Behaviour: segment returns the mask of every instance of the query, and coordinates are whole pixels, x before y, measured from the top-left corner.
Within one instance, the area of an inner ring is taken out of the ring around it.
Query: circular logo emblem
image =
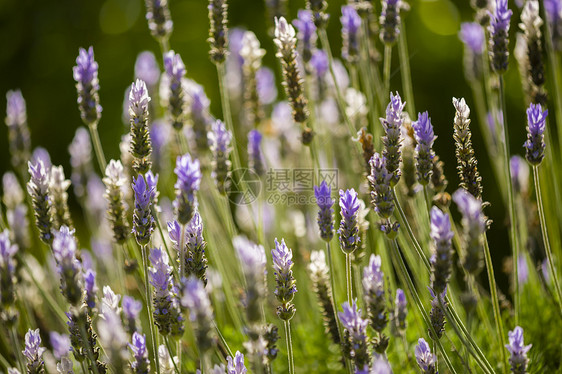
[[[227,177],[227,182],[229,186],[227,194],[229,200],[236,205],[248,205],[255,201],[261,192],[261,180],[257,173],[250,169],[246,168],[239,168],[231,171]]]

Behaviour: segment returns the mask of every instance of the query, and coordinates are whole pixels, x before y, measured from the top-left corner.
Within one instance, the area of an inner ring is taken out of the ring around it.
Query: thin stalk
[[[318,32],[320,39],[322,47],[325,50],[328,57],[329,67],[330,73],[333,81],[336,94],[336,101],[340,112],[349,130],[350,137],[354,137],[357,131],[347,115],[346,110],[346,105],[336,77],[331,50],[327,35],[325,29],[320,29]],[[355,148],[359,153],[360,156],[361,154],[360,144],[357,142],[352,142],[356,144]]]
[[[145,289],[145,293],[150,329],[151,339],[152,341],[153,355],[156,365],[157,372],[160,373],[160,368],[159,359],[156,340],[156,334],[154,330],[154,323],[153,318],[152,303],[150,295],[150,286],[148,273],[148,266],[147,245],[141,246],[144,272]]]
[[[546,14],[546,8],[543,7],[546,32],[545,38],[547,55],[549,60],[549,64],[553,81],[554,106],[556,117],[558,140],[558,146],[562,145],[562,92],[560,85],[561,71],[558,60],[552,41],[552,32],[550,23],[548,21],[548,14]]]
[[[491,254],[489,247],[488,241],[485,233],[483,234],[484,250],[485,260],[492,302],[495,322],[497,332],[499,336],[499,346],[504,347],[506,343],[504,333],[504,328],[500,310],[499,301],[497,294],[497,287],[494,274],[494,271]],[[505,368],[509,367],[506,353],[504,349],[500,349],[501,353],[502,361],[505,366]],[[515,278],[515,282],[518,282],[517,278]]]
[[[169,341],[169,337],[165,335],[164,340],[165,344],[169,354],[173,363],[174,369],[176,373],[180,374],[180,370],[178,368],[176,364],[176,361],[173,359],[174,357]],[[178,353],[179,355],[179,351],[178,349]]]
[[[93,122],[88,125],[91,137],[99,167],[101,171],[101,175],[105,174],[106,165],[106,161],[101,142],[99,137],[98,128],[97,130],[98,122]]]
[[[337,309],[336,310],[337,301],[336,297],[335,280],[334,266],[333,264],[331,250],[331,246],[329,241],[327,241],[326,244],[326,248],[327,260],[329,267],[330,275],[330,279],[332,291],[332,300],[333,304],[334,312],[335,314]],[[338,326],[339,328],[339,324],[338,322]],[[337,317],[336,320],[338,320]]]
[[[500,93],[499,91],[503,125],[504,156],[506,171],[506,180],[508,196],[510,223],[510,229],[511,243],[513,247],[514,288],[515,288],[514,296],[515,312],[515,324],[519,326],[520,310],[520,300],[518,278],[518,263],[519,247],[517,231],[516,232],[517,224],[515,213],[515,206],[513,190],[513,185],[511,182],[511,169],[509,157],[510,153],[509,140],[509,133],[506,121],[507,112],[506,111],[504,85],[503,75],[499,75],[500,86],[499,84]]]
[[[395,261],[396,270],[406,284],[407,288],[417,307],[424,321],[434,336],[437,336],[426,311],[409,274],[399,251],[398,244],[395,239],[390,241],[391,247],[391,252]],[[442,344],[439,340],[434,340],[442,354],[444,360],[447,366],[452,373],[457,374]]]
[[[205,353],[200,351],[200,364],[201,372],[203,373],[207,373],[211,368],[211,362],[210,362],[208,353]]]
[[[238,151],[236,139],[236,135],[234,129],[230,106],[230,100],[227,86],[226,85],[226,67],[224,63],[216,64],[218,77],[220,91],[220,95],[223,114],[224,120],[228,129],[231,133],[233,137],[232,158],[233,166],[234,169],[241,169],[241,161]]]
[[[173,259],[176,256],[171,256],[171,252],[167,243],[165,235],[159,218],[156,212],[154,214],[157,226],[161,240],[165,248],[167,254],[169,258]],[[171,261],[174,272],[177,276],[178,269],[178,265],[175,261]]]
[[[562,313],[562,292],[560,288],[560,284],[558,280],[557,270],[554,265],[554,261],[549,239],[548,235],[543,203],[542,199],[542,195],[540,178],[538,170],[538,166],[533,166],[533,171],[538,210],[540,222],[542,236],[549,268],[549,270],[552,275],[555,287],[556,292],[558,297],[558,304]]]
[[[411,115],[416,113],[415,109],[414,98],[411,76],[410,66],[405,27],[402,27],[400,31],[398,46],[399,57],[400,63],[402,83],[403,89],[405,93],[407,110]]]
[[[292,344],[291,333],[290,320],[285,320],[284,323],[286,339],[287,349],[288,358],[289,370],[289,374],[294,374],[294,366],[293,349]]]
[[[424,195],[426,205],[429,219],[429,222],[431,222],[431,218],[429,214],[430,214],[432,206],[432,203],[429,190],[428,185],[423,185]]]
[[[87,374],[89,373],[86,369],[85,364],[84,366],[84,361],[80,361],[80,364],[82,371],[83,374]]]
[[[180,255],[179,274],[179,278],[180,280],[185,277],[185,257],[186,255],[184,245],[185,247],[185,241],[186,225],[181,225],[179,242],[178,246],[178,250]]]
[[[21,373],[25,373],[26,371],[26,367],[20,354],[19,349],[20,346],[18,342],[16,327],[14,325],[11,330],[11,337],[13,341],[14,354],[16,357],[18,364],[20,367]]]
[[[391,66],[392,50],[392,46],[388,44],[385,44],[384,53],[384,65],[383,69],[384,89],[384,94],[388,97],[390,90],[390,74]]]
[[[374,133],[377,137],[378,130],[375,134],[375,124],[378,119],[378,106],[374,99],[373,94],[375,92],[382,92],[373,87],[370,59],[370,50],[369,29],[367,16],[362,19],[362,44],[363,50],[362,57],[359,61],[361,73],[363,80],[363,85],[369,107],[369,114],[370,118],[369,125],[370,132]],[[377,128],[377,130],[381,128]]]
[[[438,372],[438,362],[437,347],[437,343],[438,339],[433,339],[433,352],[435,355],[435,370],[437,374]]]
[[[346,277],[347,293],[347,297],[349,305],[351,305],[353,297],[352,282],[351,263],[351,259],[349,254],[346,254]]]
[[[234,357],[234,356],[227,342],[219,328],[215,321],[213,321],[213,324],[214,326],[220,341],[223,344],[229,355],[229,356]]]

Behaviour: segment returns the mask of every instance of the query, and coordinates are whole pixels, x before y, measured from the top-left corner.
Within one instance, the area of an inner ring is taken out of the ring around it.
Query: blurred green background
[[[135,58],[142,50],[150,50],[159,56],[159,47],[148,31],[144,2],[140,0],[114,0],[86,1],[64,0],[0,0],[0,72],[0,106],[5,116],[5,91],[20,87],[26,100],[33,147],[43,146],[49,151],[54,164],[62,164],[70,175],[67,147],[77,127],[82,125],[76,103],[76,94],[72,73],[79,47],[94,46],[96,60],[99,64],[100,94],[103,113],[99,128],[101,138],[107,158],[117,158],[120,135],[126,131],[121,119],[124,91],[132,83]],[[450,98],[465,96],[470,107],[473,102],[470,89],[463,76],[463,47],[457,36],[461,22],[472,21],[473,13],[468,1],[426,0],[410,2],[411,10],[404,15],[408,40],[417,111],[428,110],[437,133],[436,151],[445,162],[451,193],[458,182],[455,169],[452,121],[455,113]],[[175,27],[170,42],[173,49],[181,54],[187,68],[188,76],[203,85],[212,103],[211,110],[215,116],[221,117],[215,66],[208,60],[208,46],[206,40],[208,33],[207,0],[168,0]],[[502,257],[509,253],[505,213],[487,157],[475,114],[473,117],[474,141],[484,186],[484,199],[493,203],[488,213],[494,222],[490,237],[495,266],[501,269]],[[230,0],[228,25],[243,27],[254,31],[267,51],[264,64],[274,68],[279,76],[279,66],[274,57],[273,45],[268,29],[270,25],[263,0]],[[513,152],[521,154],[525,135],[524,105],[517,69],[513,58],[507,75],[508,115]],[[328,31],[334,53],[338,56],[341,43],[339,18],[344,0],[328,1],[331,15]],[[0,136],[0,173],[10,168],[6,130],[4,126]],[[393,66],[392,89],[402,91],[396,51]],[[304,8],[304,0],[289,0],[290,18],[294,18],[299,8]],[[496,275],[502,288],[507,288],[507,277],[501,273]],[[511,29],[517,29],[518,14],[516,10]]]

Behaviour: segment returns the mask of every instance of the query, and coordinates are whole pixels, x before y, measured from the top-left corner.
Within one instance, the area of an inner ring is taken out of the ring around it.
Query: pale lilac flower
[[[70,337],[66,334],[60,334],[57,332],[50,332],[50,342],[53,349],[53,353],[56,359],[59,360],[63,357],[67,357],[71,349]]]
[[[347,301],[343,303],[341,312],[338,312],[338,316],[349,337],[352,349],[353,360],[357,367],[363,367],[370,362],[370,356],[368,350],[366,329],[367,331],[368,321],[362,318],[360,309],[358,308],[356,300],[354,300],[351,305]]]
[[[215,182],[220,193],[224,195],[228,189],[228,174],[231,168],[231,163],[229,159],[229,155],[232,149],[231,143],[233,138],[232,133],[228,131],[224,123],[220,120],[216,120],[212,126],[212,131],[208,135],[210,148],[213,154],[212,164],[213,170],[211,175]]]
[[[435,292],[440,294],[446,289],[452,270],[452,256],[453,252],[452,247],[452,239],[454,236],[451,226],[450,218],[448,214],[443,212],[437,207],[433,206],[430,212],[430,218],[431,222],[430,229],[430,236],[434,243],[435,247],[433,254],[430,261],[432,268],[432,287]]]
[[[379,21],[381,26],[380,29],[380,38],[383,43],[387,44],[391,44],[395,43],[400,33],[401,21],[400,10],[403,6],[401,0],[382,0],[382,6],[380,19]]]
[[[250,168],[260,176],[265,173],[265,167],[263,154],[261,148],[262,134],[258,130],[252,129],[248,134],[248,163]]]
[[[466,247],[466,253],[463,261],[463,265],[468,272],[475,273],[481,268],[481,236],[485,231],[485,219],[482,210],[482,202],[474,197],[464,189],[459,189],[454,193],[452,197],[463,216],[462,223],[464,234],[464,239]]]
[[[317,38],[316,33],[316,27],[313,20],[312,12],[308,10],[299,10],[297,15],[297,19],[293,20],[293,25],[297,28],[298,32],[297,37],[299,41],[300,51],[304,62],[307,63],[309,62],[316,47],[316,42]]]
[[[137,57],[134,68],[135,78],[139,79],[145,82],[149,88],[149,90],[156,86],[160,77],[160,69],[155,57],[153,53],[149,51],[142,51]]]
[[[173,29],[173,23],[170,17],[170,13],[168,7],[167,0],[147,0],[146,3],[147,8],[146,17],[150,31],[154,38],[161,42],[168,39]]]
[[[436,373],[435,367],[436,357],[431,351],[428,343],[423,338],[419,338],[418,343],[415,348],[415,354],[418,365],[423,374],[432,374]]]
[[[495,0],[495,8],[493,13],[489,13],[491,20],[488,30],[490,34],[489,45],[491,63],[494,70],[500,74],[506,71],[508,66],[509,51],[508,50],[508,43],[510,20],[513,13],[508,8],[508,0]]]
[[[150,371],[150,362],[148,358],[148,351],[146,345],[146,339],[144,334],[142,335],[137,332],[134,332],[132,338],[132,343],[128,345],[133,353],[134,361],[131,365],[132,373],[139,374],[148,374]]]
[[[87,51],[80,47],[79,54],[76,60],[76,65],[73,69],[73,76],[75,81],[78,94],[78,105],[81,113],[81,117],[85,124],[90,125],[98,122],[101,117],[102,108],[99,102],[99,96],[98,65],[94,58],[94,54],[93,47],[89,47]]]
[[[548,110],[542,111],[542,108],[540,104],[533,104],[532,102],[527,110],[527,140],[524,145],[526,149],[526,160],[532,165],[537,166],[543,161],[546,145],[544,139],[544,134],[546,127],[546,119],[548,114]]]
[[[527,373],[527,367],[529,360],[527,356],[528,351],[531,349],[532,345],[524,345],[523,333],[523,329],[517,325],[513,330],[508,333],[509,340],[509,344],[505,346],[511,354],[509,361],[511,366],[511,371],[515,374],[523,374]]]
[[[52,246],[54,257],[57,263],[57,267],[61,280],[61,289],[63,294],[72,305],[76,305],[81,302],[82,294],[81,263],[76,259],[76,240],[74,236],[74,231],[63,225],[59,231],[55,231]]]
[[[434,134],[432,123],[427,111],[426,112],[418,114],[418,120],[412,123],[412,127],[414,131],[414,137],[417,143],[415,149],[416,167],[418,182],[423,185],[427,185],[429,182],[432,174],[433,166],[433,160],[435,154],[432,148],[436,137]]]
[[[528,165],[522,157],[516,155],[511,157],[510,162],[512,182],[515,193],[519,193],[526,194],[529,188],[529,181],[530,171]]]
[[[354,7],[351,5],[341,7],[342,14],[340,21],[342,25],[342,38],[343,42],[342,53],[342,58],[350,63],[356,63],[359,59],[359,33],[361,25],[361,18]]]
[[[519,254],[518,259],[518,281],[520,285],[524,285],[528,282],[529,272],[527,261],[524,254]]]
[[[18,250],[17,245],[11,243],[8,230],[5,230],[0,233],[0,310],[14,305],[15,297],[16,273],[16,265],[14,258]]]
[[[473,22],[467,22],[461,24],[461,29],[459,35],[460,38],[467,47],[476,55],[481,55],[484,50],[485,36],[484,31],[482,27],[479,23]]]
[[[188,309],[198,347],[203,351],[202,354],[212,348],[215,343],[212,306],[204,285],[202,281],[195,277],[191,276],[185,283],[181,302],[182,306]]]
[[[234,360],[231,356],[227,357],[227,374],[246,374],[247,370],[244,363],[244,355],[238,351],[237,351],[235,355]]]
[[[384,156],[381,157],[376,151],[375,153],[369,162],[371,168],[371,172],[367,179],[368,179],[370,185],[372,202],[375,211],[384,219],[390,218],[394,210],[394,204],[391,186],[392,174],[388,172],[386,167],[387,161]]]
[[[407,306],[407,301],[405,293],[402,289],[398,288],[396,291],[395,304],[395,314],[394,316],[396,320],[396,326],[399,330],[403,332],[406,328]]]
[[[550,27],[554,49],[558,51],[562,50],[562,0],[544,0],[543,4],[544,4],[545,11]]]
[[[384,283],[384,274],[381,269],[381,258],[377,255],[371,254],[368,266],[364,267],[362,282],[364,294],[365,304],[367,308],[372,328],[379,333],[381,333],[388,323]]]
[[[326,183],[326,181],[322,181],[320,186],[314,186],[314,192],[317,204],[319,208],[317,221],[320,231],[320,235],[322,239],[328,242],[332,239],[334,232],[334,228],[333,205],[335,200],[331,198],[331,186]]]
[[[392,178],[390,182],[391,186],[397,185],[401,175],[400,167],[401,157],[401,145],[402,141],[401,130],[404,121],[403,112],[406,103],[403,102],[399,94],[394,95],[390,92],[390,102],[387,106],[386,111],[386,118],[381,118],[380,120],[385,131],[385,135],[382,139],[384,145],[383,156],[386,161],[386,168],[388,173],[392,174]]]
[[[25,336],[25,348],[22,352],[27,360],[27,370],[28,374],[39,374],[44,372],[44,362],[42,356],[47,349],[41,346],[41,338],[39,333],[39,329],[33,330],[29,329]]]
[[[357,193],[353,188],[345,191],[341,189],[339,192],[340,198],[339,202],[342,219],[340,222],[340,228],[338,231],[341,249],[347,254],[352,253],[357,247],[360,241],[358,223],[358,211],[360,207]]]
[[[256,73],[256,88],[260,103],[264,105],[272,104],[276,100],[278,93],[277,88],[275,82],[275,74],[270,68],[266,67],[261,67]]]
[[[88,182],[88,177],[92,171],[92,153],[90,137],[87,129],[83,127],[79,127],[76,131],[75,135],[68,149],[70,156],[70,162],[72,169],[71,179],[75,194],[80,198],[84,196],[86,192],[86,186]]]
[[[139,316],[142,309],[142,303],[127,295],[124,295],[122,301],[122,306],[123,316],[129,333],[132,333],[137,330],[137,320]]]
[[[200,168],[199,160],[190,158],[192,157],[188,153],[182,156],[178,156],[174,171],[177,177],[177,181],[174,186],[176,191],[176,198],[173,204],[176,211],[178,222],[183,225],[187,224],[193,216],[197,207],[197,202],[196,193],[199,189],[202,176]]]
[[[286,246],[284,239],[280,242],[275,238],[275,248],[271,251],[273,262],[273,267],[275,271],[276,288],[274,292],[277,299],[282,305],[278,307],[277,314],[283,320],[288,321],[294,316],[295,308],[291,303],[297,290],[295,277],[294,279],[292,268],[294,264],[292,258],[292,250]]]
[[[186,71],[185,66],[180,55],[171,50],[164,55],[164,64],[165,72],[169,82],[169,87],[168,109],[172,122],[173,128],[179,131],[183,127],[186,108],[186,96],[182,84]]]
[[[146,181],[143,175],[139,174],[136,179],[133,177],[132,189],[134,193],[135,203],[135,207],[133,217],[133,232],[135,235],[136,240],[139,245],[147,245],[149,242],[155,227],[155,221],[153,215],[153,206],[156,196],[156,187],[155,183],[158,179],[149,178],[147,173]]]
[[[85,301],[88,308],[94,308],[96,303],[96,294],[98,290],[96,283],[96,272],[91,269],[86,269],[84,276],[84,287],[86,296]]]

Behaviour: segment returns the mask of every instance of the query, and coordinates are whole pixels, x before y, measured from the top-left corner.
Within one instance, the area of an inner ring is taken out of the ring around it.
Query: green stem
[[[98,368],[97,365],[97,361],[94,356],[93,351],[93,347],[88,343],[87,346],[87,354],[94,372],[95,374],[99,374]],[[87,342],[89,341],[86,331],[86,328],[84,324],[80,324],[80,333],[84,342]]]
[[[179,278],[180,280],[186,276],[185,271],[185,257],[186,255],[184,246],[185,246],[186,225],[181,225],[180,231],[180,235],[178,247],[178,251],[180,256],[179,271]]]
[[[334,69],[333,58],[327,35],[325,29],[320,29],[318,32],[320,39],[322,47],[325,50],[328,57],[329,67],[330,72],[334,85],[336,96],[336,101],[340,112],[349,130],[350,137],[354,137],[357,131],[347,115],[346,110],[346,105],[341,92],[339,86]],[[362,152],[360,148],[360,144],[357,142],[352,142],[356,144],[355,148],[359,153],[360,156]]]
[[[294,366],[293,349],[292,344],[291,333],[290,320],[285,320],[284,323],[286,339],[287,349],[288,358],[289,370],[289,374],[294,374]]]
[[[16,357],[18,364],[20,367],[21,373],[25,373],[26,371],[26,367],[21,356],[21,353],[19,352],[20,346],[18,342],[16,327],[14,325],[11,330],[11,333],[13,342],[14,354]]]
[[[520,315],[520,301],[518,277],[518,264],[519,246],[517,233],[516,229],[517,225],[515,213],[515,204],[513,194],[513,185],[511,182],[511,169],[509,156],[510,154],[509,137],[509,133],[506,118],[507,116],[505,100],[504,83],[503,76],[499,75],[500,89],[500,97],[502,118],[503,124],[504,158],[506,170],[506,180],[508,196],[510,223],[510,231],[511,243],[513,247],[513,257],[514,279],[515,290],[514,294],[515,314],[515,322],[518,326]]]
[[[154,330],[154,324],[152,307],[152,303],[150,295],[150,289],[148,265],[147,245],[141,246],[143,265],[144,270],[145,292],[146,301],[149,320],[151,339],[152,341],[153,355],[156,365],[157,373],[160,373],[160,368],[159,359],[156,340],[156,334]]]
[[[370,50],[369,29],[367,16],[362,19],[362,37],[363,55],[360,61],[361,74],[363,79],[363,85],[369,107],[369,113],[370,119],[369,123],[370,132],[377,136],[378,130],[375,134],[375,127],[378,129],[380,128],[375,126],[379,116],[378,111],[379,108],[373,97],[373,92],[381,92],[380,87],[373,89],[374,84],[372,81],[372,76],[370,60]]]
[[[353,297],[352,282],[351,264],[351,260],[350,255],[346,253],[345,255],[346,259],[346,277],[347,293],[347,297],[349,305],[351,305]]]
[[[215,321],[213,321],[213,324],[214,326],[220,341],[223,344],[229,355],[229,356],[234,357],[233,353],[228,344],[222,333],[219,328]]]
[[[410,295],[417,307],[424,321],[434,336],[437,336],[433,326],[417,292],[399,251],[398,244],[395,239],[390,241],[391,247],[391,253],[394,259],[397,272],[401,277],[403,282],[405,282]],[[447,366],[452,373],[457,374],[440,340],[436,339],[435,342],[442,354],[444,360]]]
[[[545,38],[547,54],[553,82],[554,107],[556,115],[557,130],[558,136],[558,146],[561,146],[562,128],[562,91],[560,87],[560,78],[561,70],[559,64],[557,55],[552,42],[552,32],[550,23],[547,21],[545,22],[546,32]],[[546,14],[546,8],[543,7],[544,15],[546,21],[548,18],[548,14]],[[552,146],[556,146],[553,143]]]
[[[52,309],[63,324],[66,325],[67,318],[64,312],[53,298],[51,294],[44,289],[42,284],[38,282],[33,273],[33,272],[26,261],[22,261],[23,266],[27,273],[30,277],[33,283],[34,283],[42,297]]]
[[[164,340],[165,344],[169,354],[174,367],[176,373],[180,374],[180,370],[178,368],[174,359],[173,360],[174,356],[169,342],[169,337],[165,335]],[[179,354],[179,349],[178,351],[178,356]]]
[[[384,93],[388,98],[388,96],[390,92],[390,74],[391,66],[392,50],[392,46],[388,44],[385,44],[384,53],[384,65],[383,69],[384,89]]]
[[[106,160],[104,154],[97,127],[98,127],[98,122],[93,122],[88,125],[91,137],[99,167],[100,167],[102,177],[105,174],[106,164]]]
[[[542,236],[549,268],[552,278],[554,282],[555,288],[558,298],[558,304],[562,313],[562,293],[558,279],[557,270],[554,265],[554,261],[549,239],[547,229],[546,221],[544,211],[544,204],[543,206],[540,178],[538,170],[538,166],[533,166],[533,172],[535,184],[535,189],[539,216]]]
[[[409,57],[407,45],[406,32],[405,27],[402,27],[400,31],[398,46],[399,57],[401,70],[401,74],[403,89],[405,93],[407,110],[412,115],[416,113],[415,110],[414,97],[412,85]]]
[[[497,293],[497,287],[494,274],[494,269],[490,250],[487,238],[485,233],[483,234],[484,250],[485,260],[492,302],[495,323],[497,332],[499,336],[499,346],[504,347],[506,343],[505,339],[503,322],[501,316],[499,301]],[[507,360],[507,356],[504,349],[500,349],[501,353],[502,361],[506,368],[509,367]],[[514,282],[518,282],[517,277]]]

